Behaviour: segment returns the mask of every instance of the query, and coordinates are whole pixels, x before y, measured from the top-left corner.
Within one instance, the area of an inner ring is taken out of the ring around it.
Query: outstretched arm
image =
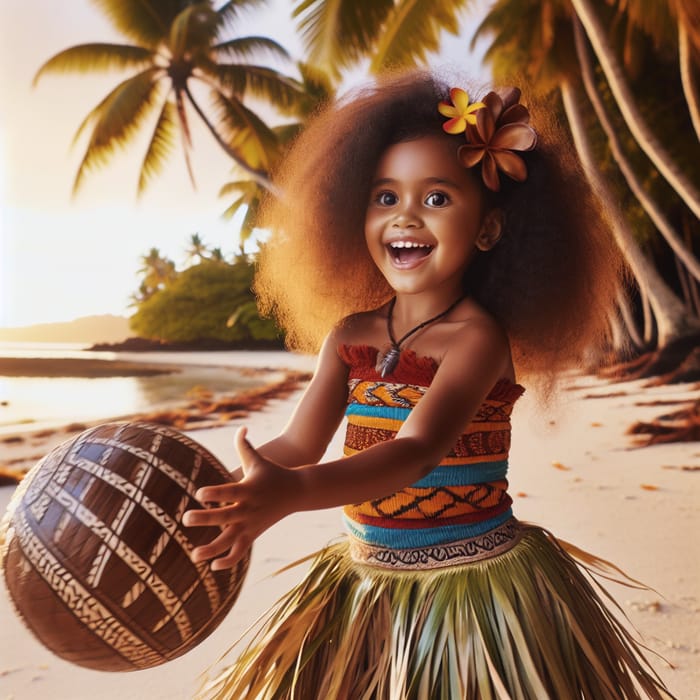
[[[456,334],[445,354],[431,386],[404,424],[395,439],[375,445],[353,456],[320,464],[304,464],[293,469],[270,459],[265,446],[257,451],[246,441],[244,429],[237,436],[237,446],[242,462],[244,477],[239,483],[228,486],[227,499],[221,499],[221,487],[204,487],[196,496],[203,503],[217,502],[219,507],[187,512],[186,525],[217,525],[223,528],[221,535],[208,545],[196,549],[192,555],[197,561],[218,557],[211,566],[216,569],[231,567],[263,531],[291,512],[324,508],[363,501],[387,495],[416,481],[433,469],[455,443],[456,439],[473,417],[490,389],[504,373],[509,360],[507,339],[494,325],[480,323],[469,326]]]
[[[258,452],[266,458],[284,467],[291,468],[306,464],[316,463],[324,454],[343,417],[347,399],[347,368],[338,355],[337,350],[337,335],[335,331],[328,336],[321,349],[313,377],[287,423],[278,436],[259,447]],[[240,468],[233,473],[239,479],[244,476]]]

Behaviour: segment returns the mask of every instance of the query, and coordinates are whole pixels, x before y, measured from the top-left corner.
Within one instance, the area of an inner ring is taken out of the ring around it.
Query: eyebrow
[[[447,185],[459,190],[459,185],[453,181],[445,178],[440,178],[432,177],[430,178],[426,178],[423,182],[428,185]],[[375,187],[385,185],[389,185],[397,182],[397,178],[379,178],[373,182],[372,186]]]

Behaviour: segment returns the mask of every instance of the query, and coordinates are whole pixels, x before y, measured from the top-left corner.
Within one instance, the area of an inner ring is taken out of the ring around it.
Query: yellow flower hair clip
[[[442,100],[438,105],[438,110],[444,116],[451,118],[443,124],[443,128],[447,133],[454,134],[458,134],[464,132],[468,123],[472,124],[476,124],[476,111],[484,107],[484,103],[480,102],[469,104],[469,96],[467,92],[460,88],[451,88],[450,93],[451,103]]]
[[[537,134],[529,124],[529,110],[519,102],[521,92],[516,88],[509,88],[500,95],[495,92],[488,92],[483,101],[470,106],[472,110],[467,112],[468,107],[463,102],[463,97],[459,94],[460,104],[464,106],[461,113],[464,126],[457,130],[458,118],[454,117],[443,125],[443,129],[449,133],[465,133],[466,144],[459,147],[458,156],[464,167],[471,168],[481,162],[482,178],[486,187],[494,191],[500,191],[499,171],[516,181],[523,182],[527,176],[527,168],[523,159],[514,151],[528,151],[535,148],[537,141]],[[440,102],[438,109],[443,116],[453,116],[444,111],[445,102]],[[450,92],[451,97],[457,91],[466,97],[466,93],[458,88],[453,88]]]

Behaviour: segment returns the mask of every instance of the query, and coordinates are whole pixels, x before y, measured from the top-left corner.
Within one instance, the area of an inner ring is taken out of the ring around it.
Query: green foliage
[[[462,11],[472,3],[468,0],[293,0],[293,15],[307,52],[306,61],[322,68],[335,78],[340,78],[343,70],[355,66],[363,57],[371,57],[370,71],[376,73],[387,67],[414,66],[425,62],[428,54],[439,49],[442,31],[458,35]]]
[[[274,340],[280,337],[279,332],[271,321],[259,317],[252,289],[254,267],[246,258],[240,257],[232,264],[221,260],[207,259],[178,273],[173,280],[137,305],[137,311],[131,319],[132,329],[141,337],[172,342],[187,342],[208,339],[245,343]]]

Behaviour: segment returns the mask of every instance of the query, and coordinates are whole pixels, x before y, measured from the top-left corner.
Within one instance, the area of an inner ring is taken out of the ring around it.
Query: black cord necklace
[[[384,378],[387,374],[391,374],[396,367],[400,356],[401,348],[401,344],[414,334],[423,328],[445,316],[456,307],[459,302],[463,299],[462,295],[447,308],[447,309],[412,328],[397,341],[394,336],[392,325],[393,317],[393,312],[396,301],[396,297],[392,298],[389,306],[387,320],[387,329],[391,344],[387,350],[379,353],[375,369]]]

